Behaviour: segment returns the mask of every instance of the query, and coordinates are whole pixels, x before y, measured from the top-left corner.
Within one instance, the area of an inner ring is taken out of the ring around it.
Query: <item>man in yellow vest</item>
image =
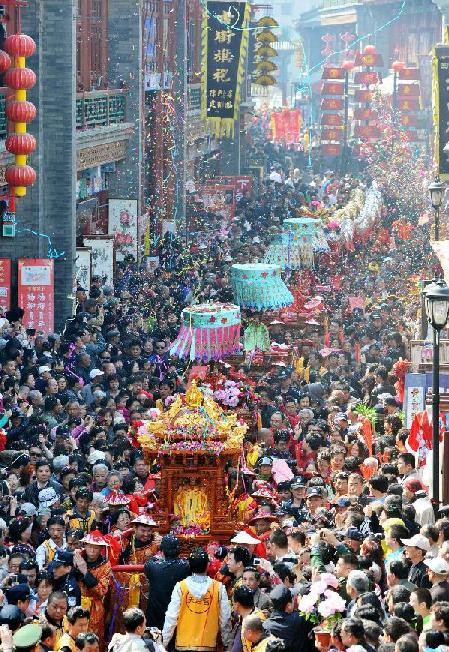
[[[219,633],[226,649],[231,642],[231,609],[224,585],[219,582],[208,577],[207,572],[209,561],[208,553],[202,549],[197,549],[190,554],[189,560],[191,575],[175,585],[166,614],[162,633],[163,643],[166,649],[174,635],[176,628],[175,649],[181,651],[214,652],[217,648]]]
[[[56,648],[57,652],[75,652],[76,649],[75,640],[79,633],[87,633],[89,625],[89,620],[90,614],[89,610],[83,608],[78,606],[72,608],[68,611],[66,616],[67,626],[67,632],[64,633],[60,639]]]

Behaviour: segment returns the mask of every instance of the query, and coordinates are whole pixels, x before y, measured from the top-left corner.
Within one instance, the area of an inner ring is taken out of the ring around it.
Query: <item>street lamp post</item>
[[[346,170],[348,155],[348,129],[349,107],[349,73],[355,67],[355,62],[350,60],[346,60],[342,62],[341,67],[344,72],[344,121],[343,144],[341,164],[341,172],[344,174]]]
[[[434,238],[436,241],[439,240],[440,233],[439,232],[439,227],[440,209],[442,202],[445,189],[445,184],[440,181],[439,177],[435,177],[437,178],[430,184],[428,188],[431,200],[432,205],[435,213],[434,230]]]
[[[432,448],[433,454],[432,477],[432,497],[436,510],[438,507],[440,494],[439,489],[440,464],[439,459],[439,419],[440,403],[439,380],[439,358],[440,332],[447,323],[449,314],[449,289],[445,281],[441,278],[434,281],[425,288],[424,292],[425,304],[425,308],[428,321],[433,330],[433,357],[432,380],[433,395],[432,398]]]

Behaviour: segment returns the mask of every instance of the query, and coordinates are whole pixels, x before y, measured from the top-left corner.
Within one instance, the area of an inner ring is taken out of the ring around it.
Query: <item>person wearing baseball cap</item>
[[[67,595],[68,605],[69,608],[81,605],[81,591],[78,583],[73,573],[74,563],[74,553],[68,550],[58,550],[54,558],[48,566],[48,572],[53,578],[53,590],[62,591]]]
[[[428,569],[428,576],[432,586],[430,590],[433,604],[438,601],[449,601],[449,584],[448,580],[449,576],[449,562],[441,557],[437,557],[430,559],[425,559],[424,562]]]
[[[430,544],[427,538],[421,534],[417,534],[408,539],[402,539],[402,542],[405,547],[405,557],[410,560],[411,564],[408,577],[408,581],[420,588],[431,588],[431,584],[427,572],[427,567],[424,562],[425,557],[430,548]]]
[[[163,536],[159,547],[163,556],[162,560],[151,559],[147,561],[144,568],[144,572],[149,584],[147,616],[147,626],[156,627],[161,630],[164,624],[165,616],[171,597],[172,592],[176,584],[186,578],[190,575],[190,567],[188,561],[179,558],[180,550],[180,544],[178,538],[173,535],[169,534]]]

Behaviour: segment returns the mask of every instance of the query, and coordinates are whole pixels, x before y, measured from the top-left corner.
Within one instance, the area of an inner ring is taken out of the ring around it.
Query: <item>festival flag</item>
[[[321,110],[342,110],[344,107],[344,103],[343,99],[335,98],[326,98],[321,101]]]
[[[402,125],[406,127],[416,127],[418,123],[418,120],[416,115],[406,114],[402,114],[400,120]]]
[[[340,144],[331,143],[322,145],[322,153],[328,156],[340,156],[342,151],[342,147]]]
[[[359,125],[355,127],[354,132],[355,137],[364,139],[375,138],[380,138],[381,134],[381,130],[377,127],[372,125]]]
[[[398,84],[397,90],[398,96],[403,97],[420,97],[420,84],[412,84],[404,83],[402,84]]]
[[[420,104],[419,99],[413,98],[398,98],[398,109],[402,111],[420,111]]]
[[[322,79],[344,79],[344,72],[341,67],[326,66],[323,68]]]
[[[321,131],[321,141],[334,141],[341,142],[343,135],[343,130],[340,128],[323,128]]]
[[[344,83],[338,82],[323,82],[322,95],[343,95],[344,91]]]
[[[366,120],[364,121],[374,120],[378,117],[377,113],[374,109],[366,108],[355,108],[354,111],[354,119],[359,120]]]
[[[420,74],[420,70],[417,68],[404,68],[399,71],[399,80],[420,80],[421,76]]]
[[[250,6],[249,2],[213,0],[206,0],[203,13],[202,103],[202,111],[203,117],[211,127],[216,137],[232,137],[239,110],[241,95],[241,88],[245,65],[248,43],[248,29],[250,14]]]
[[[373,96],[371,91],[367,89],[356,89],[354,95],[354,100],[357,102],[363,103],[367,103],[371,101]]]
[[[357,50],[355,57],[355,66],[358,67],[362,66],[373,67],[383,67],[383,60],[382,56],[378,53],[363,53]]]
[[[356,72],[354,76],[354,83],[367,86],[372,85],[378,83],[379,79],[378,73],[375,71],[365,71],[361,72]]]
[[[333,114],[329,113],[327,114],[323,114],[321,120],[321,124],[324,126],[342,126],[343,124],[342,116],[339,114]]]

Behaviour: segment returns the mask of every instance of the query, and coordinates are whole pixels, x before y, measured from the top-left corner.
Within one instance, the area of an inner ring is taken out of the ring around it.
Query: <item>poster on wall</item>
[[[54,259],[18,259],[18,304],[24,311],[23,325],[29,329],[34,329],[38,332],[46,335],[54,330]]]
[[[0,258],[0,316],[10,309],[11,305],[11,259],[7,258]]]
[[[138,219],[137,208],[138,204],[137,200],[129,199],[109,199],[109,224],[108,231],[114,238],[114,245],[116,253],[116,261],[123,261],[126,255],[131,255],[137,260],[137,251]]]
[[[77,287],[83,287],[88,293],[91,285],[91,249],[86,247],[76,247],[75,270],[75,275]]]
[[[236,194],[234,185],[205,185],[198,188],[198,201],[202,202],[205,210],[212,212],[223,217],[225,221],[230,222],[234,219],[235,213],[235,196]]]
[[[84,238],[84,248],[91,248],[91,270],[92,276],[97,275],[104,279],[107,285],[113,285],[115,256],[114,245],[114,236],[109,235],[107,236],[92,236],[88,238]]]

